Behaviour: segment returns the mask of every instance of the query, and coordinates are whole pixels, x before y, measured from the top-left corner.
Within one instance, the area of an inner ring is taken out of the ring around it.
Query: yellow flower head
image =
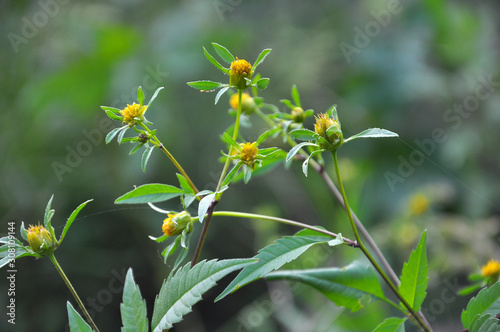
[[[35,226],[30,226],[27,231],[27,236],[28,242],[33,251],[41,255],[45,255],[47,253],[52,252],[55,248],[55,243],[49,231],[43,226],[39,225]]]
[[[413,195],[411,199],[410,200],[410,210],[413,215],[419,215],[427,211],[429,207],[430,203],[428,197],[425,195],[421,193],[416,193],[418,194]]]
[[[247,142],[247,143],[239,145],[242,147],[240,154],[240,160],[244,162],[246,164],[253,167],[254,168],[255,161],[257,157],[259,149],[256,146],[256,142],[252,143]]]
[[[249,115],[255,112],[256,108],[257,107],[253,98],[247,93],[242,93],[242,113]],[[231,107],[232,108],[236,110],[238,109],[238,93],[236,93],[231,96],[229,103]]]
[[[121,111],[120,112],[120,113],[123,117],[123,124],[128,123],[131,128],[136,122],[136,118],[138,118],[142,119],[145,112],[147,108],[147,106],[141,106],[137,104],[135,102],[131,105],[127,104],[127,107]]]
[[[252,75],[252,67],[250,63],[243,59],[239,60],[237,57],[236,60],[231,63],[229,74],[230,78],[230,85],[234,86],[241,90],[246,89],[247,85],[245,78],[250,79]]]
[[[491,259],[488,263],[481,268],[481,272],[483,277],[489,277],[498,278],[500,274],[500,264],[497,260]]]
[[[188,212],[184,211],[176,214],[168,214],[168,218],[165,219],[163,223],[162,228],[163,233],[167,236],[175,236],[181,234],[184,230],[184,229],[188,228],[188,232],[191,232],[192,228],[192,219]]]
[[[333,146],[324,146],[320,143],[320,147],[328,150],[333,149],[337,149],[343,142],[343,136],[339,122],[332,118],[329,118],[327,114],[322,113],[316,116],[315,131],[318,135],[322,137]],[[331,127],[335,127],[333,131],[327,132]]]

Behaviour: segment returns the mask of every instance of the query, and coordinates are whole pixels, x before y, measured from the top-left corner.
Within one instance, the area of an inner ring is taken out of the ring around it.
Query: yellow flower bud
[[[491,259],[487,264],[482,267],[481,272],[483,277],[486,277],[493,278],[495,282],[498,279],[500,275],[500,264],[497,260]]]
[[[245,114],[249,115],[255,112],[255,111],[257,107],[253,98],[247,93],[242,93],[242,113]],[[238,109],[238,93],[234,93],[231,97],[229,102],[231,107],[236,110]]]
[[[324,138],[330,145],[323,144],[320,140],[319,144],[320,148],[325,149],[330,151],[335,150],[341,146],[343,142],[343,135],[341,129],[340,123],[334,119],[327,116],[327,114],[319,114],[316,118],[315,128],[315,132],[320,136]]]
[[[123,124],[128,123],[130,127],[131,127],[137,123],[137,118],[141,119],[142,121],[145,112],[147,108],[147,106],[141,106],[137,104],[135,102],[131,105],[127,104],[127,107],[121,111],[120,112],[120,113],[123,117]]]
[[[297,123],[301,123],[304,121],[305,117],[304,110],[300,107],[296,107],[292,109],[291,114],[294,122]]]
[[[240,160],[246,164],[250,166],[252,166],[252,170],[254,168],[255,160],[257,157],[259,149],[256,146],[256,142],[252,143],[246,142],[248,143],[242,144],[239,145],[242,147],[240,154]]]
[[[229,74],[230,78],[230,85],[235,87],[240,90],[243,90],[247,88],[247,82],[244,78],[251,79],[252,73],[252,67],[250,63],[243,59],[239,60],[237,57],[236,60],[231,63]]]
[[[411,214],[415,215],[419,215],[422,214],[428,210],[430,205],[429,198],[425,195],[421,193],[416,193],[418,194],[413,195],[410,200],[410,208]]]
[[[163,233],[167,236],[175,236],[180,234],[187,228],[188,232],[191,232],[193,227],[193,221],[190,215],[186,210],[177,214],[168,214],[168,218],[165,219],[163,223],[162,228]]]
[[[33,251],[41,255],[45,255],[51,252],[56,248],[56,244],[49,231],[43,226],[38,225],[36,226],[30,226],[27,231],[27,236],[28,242]]]

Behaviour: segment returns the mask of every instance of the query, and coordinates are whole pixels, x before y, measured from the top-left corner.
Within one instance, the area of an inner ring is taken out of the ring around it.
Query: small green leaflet
[[[119,197],[115,200],[115,204],[133,204],[152,203],[165,201],[176,197],[185,191],[171,185],[159,184],[147,184],[138,187],[131,191]]]
[[[377,327],[373,332],[405,332],[404,324],[407,319],[408,318],[400,318],[392,317],[386,319],[379,325]]]
[[[344,140],[344,143],[348,142],[348,141],[360,138],[373,138],[394,137],[398,137],[398,134],[385,129],[377,128],[372,128],[365,130],[362,132],[352,136]]]
[[[477,297],[472,298],[468,304],[466,309],[462,311],[461,319],[464,329],[469,328],[473,319],[478,316],[485,314],[490,314],[494,316],[500,312],[500,283],[498,282],[491,287],[482,289],[476,296]]]
[[[73,332],[92,332],[93,330],[83,319],[73,307],[69,301],[67,303],[67,308],[69,323],[70,331]]]
[[[259,259],[259,262],[243,269],[238,275],[216,299],[218,301],[245,285],[258,279],[266,275],[270,272],[277,269],[298,257],[313,245],[328,243],[332,238],[311,230],[303,230],[292,236],[287,236],[277,240],[276,242],[260,250],[254,258]]]
[[[339,306],[344,307],[352,311],[356,311],[362,308],[374,297],[384,301],[388,301],[383,293],[377,276],[375,272],[370,266],[364,265],[358,262],[354,262],[343,268],[326,268],[295,270],[285,270],[268,273],[265,277],[268,280],[283,280],[298,281],[308,285],[314,288],[320,292],[330,300]]]
[[[413,250],[407,263],[404,264],[401,277],[401,283],[399,287],[400,294],[405,299],[415,312],[420,311],[421,306],[426,296],[426,290],[428,282],[428,270],[426,252],[426,231],[424,231],[420,241],[415,250]]]
[[[153,332],[160,332],[163,330],[172,328],[172,325],[182,320],[184,315],[188,314],[192,310],[192,306],[202,299],[203,294],[216,285],[216,282],[228,274],[234,271],[255,263],[257,259],[230,259],[218,261],[216,260],[207,261],[203,261],[190,268],[190,262],[168,277],[163,284],[159,293],[155,301],[152,322],[152,328]]]
[[[146,302],[142,297],[139,288],[135,282],[132,271],[133,270],[129,268],[126,275],[123,292],[123,299],[120,307],[122,322],[123,326],[121,330],[123,332],[148,332],[148,328],[149,322],[147,316]]]

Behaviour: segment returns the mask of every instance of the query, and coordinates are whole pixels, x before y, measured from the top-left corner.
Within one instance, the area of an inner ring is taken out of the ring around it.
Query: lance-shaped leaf
[[[362,132],[352,136],[344,140],[344,142],[348,142],[348,141],[360,138],[373,138],[394,137],[398,137],[398,134],[385,129],[375,128],[372,128],[365,130]]]
[[[401,277],[401,283],[399,287],[400,294],[405,299],[415,312],[420,311],[421,306],[426,296],[426,290],[428,282],[428,270],[426,252],[426,231],[424,231],[420,241],[415,250],[413,250],[408,261],[404,264]]]
[[[317,146],[317,144],[309,142],[303,142],[299,144],[298,144],[291,149],[288,153],[286,157],[286,161],[287,163],[291,161],[293,157],[297,154],[302,147],[307,146]]]
[[[131,204],[152,203],[165,201],[177,197],[184,191],[176,187],[170,185],[160,184],[147,184],[138,187],[131,191],[119,197],[115,200],[115,204]]]
[[[152,320],[152,328],[153,332],[160,332],[163,330],[172,328],[172,325],[182,320],[183,316],[191,312],[192,306],[201,300],[203,294],[216,285],[216,282],[228,274],[234,271],[256,262],[256,259],[230,259],[219,261],[215,260],[207,261],[203,261],[190,268],[189,263],[172,274],[168,278],[163,284],[155,302]]]
[[[86,205],[88,203],[94,200],[92,199],[90,199],[83,203],[78,206],[72,213],[66,222],[66,223],[60,237],[59,242],[60,243],[62,242],[67,232],[71,226],[73,222],[79,213]]]
[[[235,59],[228,49],[218,43],[212,42],[211,44],[216,51],[217,53],[226,63],[231,64],[231,62],[235,61]]]
[[[256,69],[265,58],[272,50],[270,49],[264,49],[260,54],[253,65],[252,66],[252,70],[255,72]]]
[[[491,314],[494,316],[500,312],[500,283],[497,283],[490,287],[482,289],[477,295],[476,297],[472,298],[468,304],[466,309],[462,313],[461,318],[464,329],[469,328],[473,319],[477,316],[480,316],[484,314]]]
[[[407,319],[408,318],[400,318],[393,317],[385,319],[379,326],[378,324],[377,328],[372,332],[403,332],[405,331],[404,324]]]
[[[312,246],[317,244],[328,243],[332,238],[311,230],[302,230],[294,236],[287,236],[277,240],[276,242],[260,250],[254,258],[258,258],[259,262],[243,269],[238,275],[216,299],[218,301],[233,292],[247,284],[256,280],[266,275],[270,272],[279,268],[285,264],[295,259]]]
[[[221,87],[225,87],[229,85],[223,83],[206,80],[201,80],[203,81],[198,81],[188,82],[187,84],[192,87],[199,90],[206,91],[210,91]]]
[[[164,87],[159,87],[154,93],[149,101],[147,105],[148,107],[149,108],[158,95],[159,93]]]
[[[70,331],[73,332],[92,332],[93,330],[83,319],[73,307],[70,302],[67,302],[67,308],[69,323]]]
[[[141,86],[139,86],[137,92],[137,98],[140,105],[143,105],[145,97],[144,93]]]
[[[354,311],[361,309],[368,303],[371,297],[374,297],[387,302],[387,300],[382,291],[379,280],[375,272],[370,266],[364,265],[358,262],[354,262],[348,266],[341,268],[329,268],[294,270],[287,270],[272,272],[264,276],[268,280],[282,280],[297,281],[308,285],[319,291],[331,301],[338,305]]]
[[[301,107],[300,96],[297,88],[295,84],[294,83],[291,90],[292,98],[296,106]]]
[[[149,322],[147,316],[146,302],[142,297],[139,289],[134,280],[132,269],[127,270],[124,286],[123,295],[123,301],[120,305],[121,317],[123,326],[121,330],[123,332],[148,332],[148,328]]]
[[[213,202],[215,198],[216,194],[215,193],[211,193],[202,198],[199,204],[198,209],[198,217],[200,222],[204,222],[203,221],[208,210],[210,206]]]
[[[258,88],[262,90],[267,88],[265,87],[269,86],[268,85],[270,81],[270,79],[268,78],[262,78],[258,80],[256,84]]]
[[[203,47],[204,53],[207,59],[217,68],[223,72],[227,74],[229,74],[229,69],[224,67],[207,51],[205,47]]]
[[[40,258],[42,256],[36,253],[28,246],[24,246],[18,239],[6,236],[1,238],[0,239],[0,268],[1,268],[10,263],[12,259],[16,259],[27,256],[31,256]]]
[[[147,163],[148,163],[150,157],[155,146],[148,146],[143,153],[142,157],[141,158],[141,167],[144,173],[146,172]]]

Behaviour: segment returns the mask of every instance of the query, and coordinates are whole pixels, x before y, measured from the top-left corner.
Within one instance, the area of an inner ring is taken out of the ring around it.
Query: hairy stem
[[[338,182],[340,191],[343,199],[345,208],[350,221],[353,232],[361,250],[380,275],[384,280],[389,287],[398,298],[408,311],[415,319],[420,326],[425,330],[423,331],[432,332],[431,328],[424,321],[417,312],[414,311],[412,307],[402,296],[397,288],[364,245],[361,240],[355,223],[353,219],[350,207],[348,203],[342,181],[338,164],[337,156],[336,151],[333,151],[332,154],[333,159]]]
[[[57,261],[53,253],[47,254],[47,256],[53,264],[70,291],[77,303],[87,320],[92,329],[96,332],[99,332],[99,330],[92,319],[90,315],[86,309],[83,303],[76,292],[74,288]]]

